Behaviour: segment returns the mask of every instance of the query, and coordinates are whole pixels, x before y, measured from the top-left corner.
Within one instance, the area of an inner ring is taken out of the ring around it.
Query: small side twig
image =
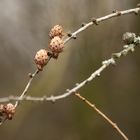
[[[101,111],[95,106],[96,105],[92,103],[88,100],[82,96],[78,93],[75,93],[75,96],[79,98],[80,100],[84,101],[84,103],[88,105],[90,107],[95,111],[104,119],[118,132],[124,139],[124,140],[128,140],[127,136],[125,135],[117,125],[116,123],[115,123]]]
[[[137,15],[140,10],[140,7],[138,7],[136,8],[131,9],[120,11],[116,11],[118,10],[113,11],[113,13],[107,15],[99,18],[92,18],[90,22],[82,24],[82,27],[75,31],[76,32],[70,33],[68,35],[68,39],[67,37],[64,41],[64,43],[66,43],[72,39],[74,38],[74,40],[76,36],[80,33],[87,29],[89,27],[93,25],[98,25],[99,23],[112,18],[114,17],[118,17],[123,15],[132,14],[133,13]]]

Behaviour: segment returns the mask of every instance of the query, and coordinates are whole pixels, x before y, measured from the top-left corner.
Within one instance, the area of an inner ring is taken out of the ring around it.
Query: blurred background
[[[110,13],[114,10],[123,10],[136,7],[138,0],[108,0],[104,1],[100,0],[71,0],[69,1],[61,0],[2,0],[0,2],[0,97],[3,97],[11,95],[20,95],[24,88],[27,82],[29,72],[33,72],[36,68],[33,59],[36,52],[37,51],[42,48],[47,48],[49,43],[48,34],[50,30],[54,25],[59,24],[63,26],[65,31],[75,31],[80,27],[82,22],[88,22],[93,17],[100,17]],[[67,47],[57,60],[52,60],[43,71],[34,80],[28,94],[33,96],[56,95],[64,93],[67,88],[71,88],[78,82],[80,82],[89,76],[94,71],[101,66],[102,61],[109,58],[113,52],[117,52],[121,50],[123,45],[122,40],[123,33],[127,32],[134,32],[138,35],[140,35],[140,15],[136,16],[133,14],[111,19],[101,23],[97,26],[92,26],[85,31],[78,35],[77,40],[71,40],[67,45]],[[0,128],[0,139],[5,140],[71,140],[89,140],[93,139],[104,140],[117,140],[121,139],[118,133],[95,112],[74,96],[72,96],[54,104],[48,103],[40,103],[24,102],[18,107],[14,120],[5,122]],[[136,52],[120,59],[115,67],[111,66],[104,71],[99,78],[94,79],[91,83],[80,90],[81,94],[92,102],[116,123],[130,139],[140,140],[140,101],[140,94],[139,96],[140,88],[139,84],[140,80],[139,74],[140,68],[140,51],[137,47]]]

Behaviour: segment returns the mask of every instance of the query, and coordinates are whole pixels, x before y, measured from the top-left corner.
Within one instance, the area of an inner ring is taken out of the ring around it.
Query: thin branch
[[[133,44],[124,45],[123,47],[124,49],[118,53],[113,53],[111,58],[102,62],[102,66],[90,75],[91,76],[87,78],[87,79],[80,83],[77,83],[75,87],[70,90],[68,88],[67,92],[64,93],[64,94],[56,96],[52,96],[45,99],[48,101],[54,101],[65,98],[71,95],[72,94],[77,92],[77,91],[88,83],[92,81],[95,78],[99,76],[100,76],[101,72],[105,69],[110,65],[114,65],[116,64],[116,60],[123,56],[125,56],[129,53],[127,52],[134,52],[134,48],[138,45],[140,44],[140,37],[136,37],[135,34],[128,33],[124,34],[124,36],[129,37],[129,34],[131,37],[131,35],[133,36],[128,39],[126,37],[125,41],[126,43],[130,42],[128,43],[132,43],[132,42],[129,41],[133,41],[133,42]]]
[[[110,14],[96,19],[97,18],[93,18],[92,21],[86,24],[82,25],[83,26],[76,31],[68,35],[70,36],[64,40],[64,43],[66,43],[73,38],[77,38],[75,37],[80,33],[85,30],[92,25],[98,25],[98,23],[99,23],[106,20],[110,19],[114,17],[118,17],[122,15],[132,14],[133,13],[137,15],[140,10],[140,7],[135,8],[122,11],[117,11],[117,10]]]
[[[131,43],[133,44],[124,45],[123,48],[125,48],[121,51],[117,53],[113,53],[111,58],[102,62],[102,66],[94,72],[86,79],[80,83],[77,83],[75,87],[69,90],[69,89],[64,93],[60,95],[56,96],[52,96],[48,97],[45,96],[41,97],[37,97],[23,96],[22,98],[17,96],[12,96],[0,98],[0,102],[18,101],[26,100],[29,101],[48,101],[55,102],[57,100],[63,99],[75,93],[81,88],[83,87],[90,82],[95,78],[100,76],[101,72],[105,70],[108,66],[113,65],[115,65],[117,60],[118,59],[122,57],[122,56],[126,56],[129,52],[134,52],[135,47],[139,45],[140,43],[140,37],[136,37],[135,34],[131,33],[127,33],[122,36],[126,38],[124,38],[125,43]],[[127,36],[129,37],[130,36],[129,40],[127,37]]]
[[[82,96],[78,93],[75,93],[76,98],[77,97],[90,107],[94,110],[104,119],[119,133],[124,139],[124,140],[128,140],[127,136],[125,135],[117,125],[116,123],[115,123],[101,111],[95,106],[96,105],[92,103],[88,100]]]
[[[29,79],[30,78],[24,90],[20,96],[19,98],[23,98],[23,96],[25,96],[34,78],[38,73],[40,71],[36,70],[34,73],[29,75]],[[15,106],[16,108],[19,104],[19,101],[16,101]]]

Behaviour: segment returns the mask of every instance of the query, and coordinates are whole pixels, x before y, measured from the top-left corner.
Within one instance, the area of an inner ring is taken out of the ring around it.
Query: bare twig
[[[101,72],[109,66],[112,65],[116,64],[116,60],[123,56],[125,56],[130,52],[134,52],[134,48],[138,45],[140,44],[140,37],[136,37],[135,34],[131,33],[126,33],[125,35],[124,33],[124,37],[126,34],[126,37],[125,42],[127,43],[131,43],[133,44],[124,45],[123,48],[125,48],[121,51],[117,53],[113,53],[111,58],[102,62],[102,66],[94,72],[86,79],[82,82],[77,84],[76,85],[75,87],[69,90],[69,89],[64,93],[60,95],[56,96],[46,97],[47,96],[39,97],[34,97],[26,96],[22,96],[22,98],[17,96],[12,96],[0,98],[0,102],[18,101],[26,100],[29,101],[48,101],[55,102],[57,100],[63,99],[75,93],[81,88],[90,82],[95,78],[99,76],[100,76]],[[133,35],[132,36],[129,41],[129,39],[127,39],[127,36],[131,35],[129,36]]]
[[[125,10],[123,11],[117,11],[117,10],[110,14],[96,19],[97,18],[93,18],[92,21],[86,24],[82,25],[83,26],[76,31],[68,35],[70,36],[67,38],[65,38],[67,39],[63,42],[66,43],[73,38],[77,38],[75,37],[80,33],[85,30],[92,25],[96,25],[101,22],[112,18],[115,17],[117,17],[123,15],[130,14],[135,13],[133,14],[138,14],[139,10],[140,12],[140,7],[137,7],[137,8]]]
[[[32,82],[32,81],[36,75],[37,73],[38,75],[39,70],[36,70],[33,74],[29,74],[29,78],[30,78],[24,90],[20,96],[19,98],[23,98],[23,95],[24,97],[27,92]],[[16,101],[15,106],[16,108],[19,104],[19,101]]]
[[[94,110],[104,119],[119,133],[124,139],[124,140],[128,140],[127,136],[125,135],[117,125],[116,123],[115,123],[101,111],[95,106],[96,105],[92,103],[88,100],[82,96],[78,93],[75,93],[76,98],[77,97],[85,103]]]

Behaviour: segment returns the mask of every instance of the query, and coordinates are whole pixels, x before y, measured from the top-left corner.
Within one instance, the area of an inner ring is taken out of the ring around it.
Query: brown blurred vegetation
[[[33,61],[33,57],[38,49],[47,47],[49,42],[48,35],[50,28],[56,24],[60,24],[64,26],[65,31],[74,31],[79,28],[82,22],[87,22],[93,17],[100,17],[110,13],[114,10],[123,10],[131,8],[134,8],[139,1],[137,0],[80,0],[72,0],[68,1],[62,0],[1,0],[0,3],[0,85],[0,97],[11,95],[19,95],[22,91],[28,79],[27,74],[34,71],[36,68]],[[98,26],[89,28],[78,36],[77,40],[73,40],[68,43],[68,46],[58,60],[52,60],[42,73],[39,74],[35,79],[28,93],[29,95],[38,96],[54,94],[54,95],[63,93],[68,88],[73,87],[75,83],[82,81],[86,78],[95,70],[100,66],[102,61],[110,57],[112,52],[120,51],[122,48],[122,34],[128,31],[140,35],[140,16],[130,15],[126,15],[126,16],[114,18],[104,22]],[[89,140],[94,139],[103,140],[117,140],[122,138],[101,118],[84,104],[74,97],[70,97],[66,99],[56,102],[56,104],[44,103],[35,103],[23,102],[18,108],[14,119],[3,124],[0,128],[0,139],[5,140],[48,140]],[[139,77],[140,73],[140,51],[138,47],[135,52],[123,58],[118,62],[116,67],[110,67],[101,74],[101,77],[96,79],[88,85],[80,90],[80,93],[91,101],[92,101],[106,114],[115,121],[130,139],[140,140],[140,112],[139,108],[140,104],[139,99],[140,85],[139,87],[140,79]]]

